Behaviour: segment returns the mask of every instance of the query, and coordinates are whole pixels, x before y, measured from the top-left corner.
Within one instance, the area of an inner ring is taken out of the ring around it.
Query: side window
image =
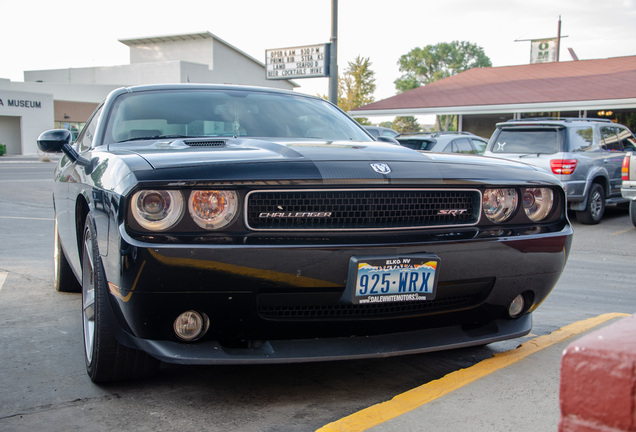
[[[568,145],[569,147],[568,151],[573,152],[589,151],[593,149],[594,140],[593,135],[594,130],[590,125],[585,127],[573,127],[567,129],[568,135]]]
[[[382,130],[382,134],[380,135],[394,138],[399,134],[391,130]]]
[[[619,140],[621,144],[624,151],[632,151],[636,150],[636,140],[631,132],[627,129],[619,128],[618,131]]]
[[[86,151],[92,147],[94,137],[101,112],[103,106],[100,106],[92,115],[78,136],[76,144],[76,149],[78,152],[82,152]]]
[[[617,128],[613,127],[605,126],[601,128],[601,134],[603,142],[602,148],[607,151],[622,151],[621,146],[617,134]]]
[[[471,139],[471,141],[475,149],[476,153],[477,154],[482,155],[486,149],[487,143],[488,142],[476,139]]]
[[[472,146],[471,145],[470,141],[466,138],[461,138],[454,140],[453,144],[456,146],[456,153],[469,154],[473,154],[475,153]]]

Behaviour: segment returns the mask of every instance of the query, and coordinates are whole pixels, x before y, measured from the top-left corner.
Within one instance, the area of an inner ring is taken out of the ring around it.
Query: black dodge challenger
[[[67,130],[44,131],[37,143],[43,152],[64,152],[54,173],[55,241],[55,289],[82,292],[84,345],[88,375],[97,382],[134,378],[153,372],[161,361],[184,364],[236,364],[298,362],[379,357],[485,344],[528,334],[532,324],[531,314],[553,289],[566,263],[572,238],[563,189],[553,175],[525,165],[481,157],[418,152],[376,140],[335,106],[319,98],[279,90],[233,86],[182,84],[132,87],[116,90],[99,106],[75,141]]]

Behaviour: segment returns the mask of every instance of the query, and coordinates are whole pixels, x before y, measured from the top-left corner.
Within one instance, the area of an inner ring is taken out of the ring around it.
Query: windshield
[[[262,137],[318,139],[331,141],[340,140],[372,141],[356,123],[330,104],[323,100],[294,95],[244,90],[211,90],[193,89],[153,91],[125,94],[118,98],[110,114],[105,139],[106,144],[133,140],[178,137]]]
[[[559,134],[557,129],[527,129],[515,128],[513,129],[502,129],[491,149],[492,153],[515,153],[538,154],[551,154],[559,152]]]

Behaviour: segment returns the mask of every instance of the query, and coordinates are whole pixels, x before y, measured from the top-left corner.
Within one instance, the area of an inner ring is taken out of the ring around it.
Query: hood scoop
[[[183,143],[191,147],[227,147],[227,141],[221,139],[215,138],[213,139],[189,139],[183,140]]]

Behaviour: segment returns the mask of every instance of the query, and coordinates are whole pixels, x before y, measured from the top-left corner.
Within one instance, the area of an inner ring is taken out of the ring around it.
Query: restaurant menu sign
[[[295,47],[266,50],[266,79],[290,79],[320,77],[324,77],[329,76],[329,44],[314,45]]]

